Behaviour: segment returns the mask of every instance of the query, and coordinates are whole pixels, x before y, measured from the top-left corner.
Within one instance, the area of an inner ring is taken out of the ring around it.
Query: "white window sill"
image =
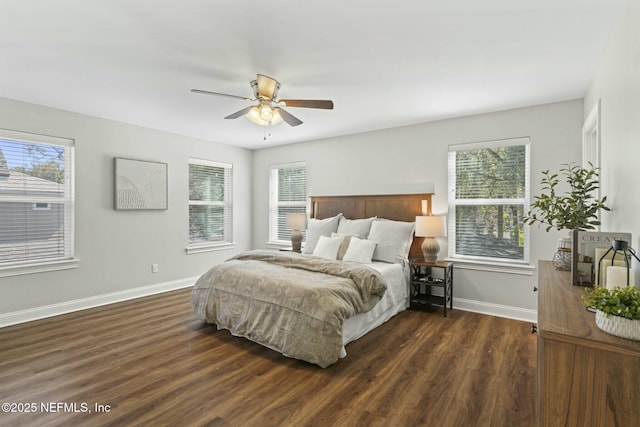
[[[453,262],[456,269],[465,269],[482,271],[515,274],[532,276],[535,269],[535,267],[526,263],[507,263],[484,261],[455,258],[446,258],[444,261]]]
[[[75,258],[71,259],[52,261],[45,261],[26,264],[15,265],[0,267],[0,277],[7,277],[21,275],[38,273],[55,271],[78,268],[79,263],[79,259]]]
[[[215,251],[226,250],[235,248],[236,245],[235,242],[227,242],[225,243],[216,243],[196,245],[187,247],[186,250],[187,255]]]

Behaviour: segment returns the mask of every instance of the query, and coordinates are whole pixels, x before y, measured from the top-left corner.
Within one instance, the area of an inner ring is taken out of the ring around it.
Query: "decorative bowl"
[[[597,326],[602,330],[608,333],[616,336],[633,340],[640,340],[640,320],[633,320],[618,316],[609,315],[600,310],[596,310],[595,321]]]

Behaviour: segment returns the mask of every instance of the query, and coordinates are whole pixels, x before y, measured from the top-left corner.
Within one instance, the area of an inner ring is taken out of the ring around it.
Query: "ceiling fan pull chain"
[[[263,128],[264,132],[264,134],[263,138],[266,142],[267,138],[267,137],[271,137],[271,128],[272,122],[268,122],[268,124],[267,126]]]

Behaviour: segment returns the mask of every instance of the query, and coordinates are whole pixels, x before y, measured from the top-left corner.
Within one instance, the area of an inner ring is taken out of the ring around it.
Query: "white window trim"
[[[445,261],[453,262],[456,269],[462,269],[491,272],[514,274],[532,276],[535,270],[534,266],[526,262],[504,262],[481,260],[475,260],[468,258],[447,257]]]
[[[599,99],[590,112],[583,125],[582,132],[582,168],[590,168],[589,164],[596,168],[600,168],[601,154],[601,139],[600,135],[601,123],[601,102]],[[595,198],[599,199],[601,198],[602,176],[600,176],[600,184],[596,190]],[[600,231],[600,225],[595,229]]]
[[[68,162],[70,166],[69,170],[65,170],[65,181],[69,182],[68,193],[64,197],[70,201],[69,218],[69,225],[71,236],[69,243],[69,256],[62,258],[47,260],[40,260],[6,264],[0,268],[0,277],[7,277],[30,274],[79,268],[79,259],[75,258],[75,150],[75,140],[67,138],[31,133],[0,128],[0,138],[29,143],[46,144],[50,145],[70,147]],[[36,201],[42,202],[43,198]]]
[[[269,239],[266,243],[267,247],[273,249],[286,249],[291,247],[291,241],[274,239],[277,234],[277,215],[272,215],[275,208],[277,211],[278,206],[273,206],[274,180],[273,175],[277,170],[285,168],[293,168],[306,167],[306,162],[300,161],[296,162],[270,165],[269,170],[269,233],[268,237]],[[279,206],[299,207],[304,207],[307,211],[307,200],[300,202],[288,202]]]
[[[196,245],[196,244],[191,245],[186,248],[186,252],[188,255],[208,252],[226,250],[232,249],[236,247],[236,242],[225,242],[221,243],[212,243],[200,244]]]
[[[582,132],[582,144],[583,148],[582,153],[582,166],[585,168],[589,167],[589,162],[596,168],[600,167],[600,131],[601,125],[600,110],[601,106],[600,100],[598,100],[593,107],[583,125]]]
[[[235,222],[233,219],[234,214],[233,205],[234,181],[232,176],[232,195],[231,193],[232,200],[231,204],[232,208],[232,220],[231,241],[211,242],[189,243],[185,249],[186,254],[189,255],[215,251],[228,250],[235,248],[236,244],[234,240],[235,233],[233,229]],[[188,158],[188,165],[193,164],[197,164],[228,169],[231,171],[231,175],[233,175],[233,164],[229,163],[195,158]],[[217,205],[224,206],[226,202],[214,201],[188,201],[188,205]]]
[[[80,259],[74,258],[62,260],[37,262],[9,265],[0,268],[0,277],[6,277],[30,274],[55,271],[78,268]]]
[[[507,139],[461,144],[449,145],[449,154],[464,149],[468,150],[518,145],[525,145],[527,162],[525,176],[525,198],[475,200],[466,201],[455,203],[455,192],[456,186],[455,177],[448,182],[448,201],[449,211],[448,240],[448,256],[446,260],[455,263],[456,268],[514,274],[533,275],[535,267],[530,264],[530,230],[529,226],[524,226],[525,239],[527,243],[524,248],[523,260],[513,260],[457,255],[455,251],[455,239],[456,235],[455,222],[455,205],[467,205],[482,204],[487,201],[491,200],[491,204],[524,204],[527,210],[530,199],[530,137],[520,137]]]

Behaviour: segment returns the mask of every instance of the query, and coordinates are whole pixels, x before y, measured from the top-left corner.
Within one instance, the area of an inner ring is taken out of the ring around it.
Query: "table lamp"
[[[425,261],[431,263],[435,263],[437,260],[440,248],[436,237],[446,237],[446,216],[416,216],[415,236],[425,238],[421,246]]]
[[[306,229],[306,225],[307,221],[306,213],[289,213],[286,217],[286,224],[287,228],[292,230],[291,236],[292,250],[295,252],[301,252],[301,244],[303,236],[302,235],[301,230]]]

